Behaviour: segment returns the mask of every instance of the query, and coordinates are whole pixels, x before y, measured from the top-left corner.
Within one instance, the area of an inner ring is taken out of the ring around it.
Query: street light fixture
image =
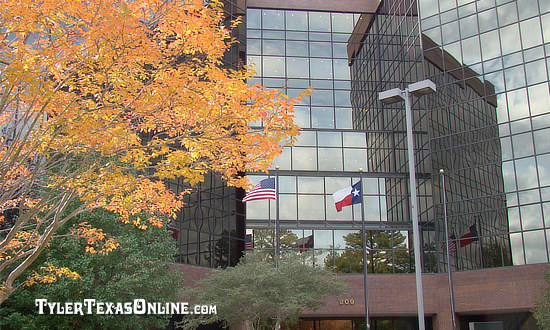
[[[420,233],[418,215],[418,207],[416,187],[414,150],[413,127],[413,122],[411,106],[410,94],[416,96],[420,96],[432,93],[436,91],[436,85],[431,81],[427,79],[422,81],[410,84],[403,90],[396,88],[385,91],[379,93],[379,100],[387,105],[404,101],[405,103],[405,109],[407,140],[408,157],[409,165],[409,176],[411,196],[411,210],[413,229],[413,240],[415,260],[415,270],[419,327],[419,330],[425,330],[422,279],[420,238]]]

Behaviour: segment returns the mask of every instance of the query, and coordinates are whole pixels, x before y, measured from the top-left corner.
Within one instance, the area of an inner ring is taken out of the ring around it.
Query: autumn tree
[[[229,30],[222,25],[223,15],[220,1],[210,1],[207,7],[203,1],[138,0],[126,2],[122,0],[92,1],[68,0],[3,0],[0,21],[0,212],[0,304],[25,281],[21,274],[34,263],[63,224],[85,211],[100,207],[118,213],[122,221],[132,223],[140,229],[162,225],[162,214],[172,217],[182,205],[180,197],[166,189],[162,180],[181,176],[191,184],[201,181],[208,170],[218,173],[231,185],[242,187],[249,185],[247,179],[238,174],[248,171],[265,171],[285,143],[292,141],[298,130],[293,121],[293,106],[296,102],[279,93],[245,83],[251,72],[221,68],[221,58],[232,42]],[[95,229],[78,223],[72,233],[89,239],[91,253],[108,253],[116,247],[116,242],[98,249],[93,245],[104,238]],[[248,123],[262,121],[261,129],[252,129]],[[50,277],[63,274],[55,269],[48,269]],[[76,202],[78,207],[69,209]]]
[[[390,273],[395,272],[400,273],[409,272],[411,262],[406,244],[406,237],[398,231],[366,231],[367,251],[367,264],[368,272],[377,273]],[[362,250],[363,246],[361,232],[352,232],[345,236],[346,247],[344,251],[338,253],[330,254],[325,258],[325,267],[339,273],[363,273],[363,254]]]

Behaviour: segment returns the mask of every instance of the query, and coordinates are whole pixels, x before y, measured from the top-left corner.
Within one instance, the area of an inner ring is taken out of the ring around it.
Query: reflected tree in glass
[[[410,254],[406,245],[406,238],[400,231],[366,231],[366,235],[368,252],[367,256],[368,272],[373,273],[405,273],[410,272],[411,266]],[[361,232],[353,232],[343,237],[346,243],[345,251],[339,252],[334,252],[325,258],[325,267],[337,273],[363,273],[362,248],[363,248]]]

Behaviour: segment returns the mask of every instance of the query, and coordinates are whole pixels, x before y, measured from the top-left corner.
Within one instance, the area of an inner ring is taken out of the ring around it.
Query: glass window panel
[[[335,98],[335,105],[338,106],[351,107],[351,100],[350,91],[335,90],[334,94]]]
[[[504,180],[505,190],[505,192],[511,192],[516,190],[516,184],[514,167],[514,163],[510,161],[511,162],[503,162],[502,168]]]
[[[521,265],[525,264],[524,258],[523,241],[521,234],[522,233],[519,233],[515,234],[511,234],[510,236],[510,240],[512,252],[513,265]]]
[[[492,10],[485,11],[478,14],[478,18],[480,31],[481,33],[489,31],[497,28],[497,23],[496,10],[494,9],[490,9]]]
[[[285,66],[285,59],[282,57],[263,57],[263,77],[286,77]]]
[[[292,157],[292,166],[294,170],[317,170],[316,161],[316,148],[298,147],[293,148],[294,157]]]
[[[530,133],[525,133],[512,136],[513,145],[514,151],[514,155],[516,158],[520,157],[529,156],[534,154],[534,150],[532,138],[532,134]]]
[[[331,41],[331,38],[332,34],[328,33],[314,32],[310,32],[309,35],[309,39],[313,41]]]
[[[550,154],[545,154],[547,155],[543,155],[537,156],[537,164],[541,187],[542,186],[550,185]],[[548,139],[548,136],[546,136],[546,139]]]
[[[525,255],[527,264],[547,262],[547,251],[545,239],[544,231],[540,230],[541,231],[525,232],[524,235]]]
[[[340,132],[319,132],[318,135],[319,142],[319,146],[326,147],[341,147],[342,145],[342,137]]]
[[[280,156],[275,157],[271,168],[275,168],[275,166],[279,166],[281,170],[290,170],[291,168],[291,147],[285,147],[284,149],[283,147],[283,151]]]
[[[288,71],[287,77],[292,78],[308,78],[309,76],[309,60],[305,58],[292,58],[288,57],[286,62],[287,64],[287,73]]]
[[[306,32],[299,32],[287,31],[286,34],[286,39],[291,40],[308,40],[308,38],[309,34]]]
[[[331,107],[312,107],[311,113],[312,117],[312,128],[334,128],[334,109]]]
[[[311,82],[311,86],[315,89],[314,92],[318,91],[316,90],[329,89],[333,89],[333,80],[312,80]]]
[[[481,54],[479,37],[476,36],[468,39],[462,40],[463,60],[465,64],[470,64],[479,63],[481,60]]]
[[[258,56],[248,56],[247,59],[247,65],[248,65],[250,69],[254,70],[256,72],[255,76],[262,76],[262,57]]]
[[[319,170],[335,171],[339,171],[343,170],[342,149],[340,148],[318,148],[319,156]]]
[[[428,30],[424,32],[424,34],[434,41],[437,45],[441,45],[442,41],[441,40],[441,30],[439,25],[434,28]]]
[[[502,26],[507,25],[511,23],[516,22],[518,21],[516,3],[512,2],[502,6],[497,7],[498,17],[498,21],[501,27]]]
[[[333,237],[332,235],[333,231],[331,230],[315,230],[314,233],[314,246],[316,249],[319,248],[330,248],[334,246]]]
[[[345,43],[334,43],[332,44],[333,52],[333,57],[338,58],[346,58],[346,60],[348,56],[347,51],[347,44]]]
[[[291,98],[297,97],[297,96],[305,90],[301,89],[296,89],[288,88],[287,91],[287,95]],[[301,99],[298,104],[301,105],[309,105],[310,103],[310,97],[305,97]]]
[[[324,179],[321,177],[299,177],[297,178],[298,182],[298,193],[309,193],[324,194]]]
[[[265,220],[269,219],[269,207],[268,200],[257,200],[246,204],[246,217],[249,219],[260,219]]]
[[[311,127],[310,118],[310,113],[309,108],[305,107],[295,107],[295,124],[302,128],[309,128]]]
[[[438,13],[438,1],[434,0],[421,0],[420,3],[421,17],[427,17],[435,14]]]
[[[538,189],[537,189],[532,190],[519,192],[519,200],[520,204],[527,204],[531,203],[540,202],[540,193]]]
[[[374,178],[363,178],[363,194],[368,195],[379,195],[378,179]]]
[[[332,68],[332,61],[329,59],[311,59],[311,66],[312,70],[311,74],[311,78],[316,79],[330,79],[333,77]]]
[[[285,39],[285,33],[284,31],[270,30],[262,30],[262,37],[265,39]]]
[[[348,65],[348,61],[347,59],[343,60],[335,60],[337,59],[333,60],[334,68],[334,78],[336,79],[349,80],[350,78],[350,68]]]
[[[278,189],[280,193],[296,193],[296,177],[292,176],[279,176],[279,187]]]
[[[307,12],[301,11],[287,11],[286,14],[286,29],[288,30],[292,30],[307,31],[308,29],[308,25]]]
[[[507,194],[506,197],[507,207],[516,206],[518,205],[518,198],[517,193],[509,193],[511,194]]]
[[[500,140],[501,144],[502,156],[502,160],[508,160],[512,159],[512,149],[511,138],[507,137],[508,138],[501,138]]]
[[[332,46],[330,42],[311,42],[309,43],[310,51],[310,56],[313,57],[324,57],[328,58],[332,57]]]
[[[341,129],[351,129],[353,128],[352,121],[352,110],[349,108],[337,108],[335,113],[336,119],[336,128]]]
[[[543,36],[544,42],[549,43],[550,41],[550,14],[546,14],[546,15],[541,16],[542,28],[543,32]]]
[[[286,52],[287,56],[302,56],[307,57],[308,55],[308,42],[304,41],[288,41],[287,39],[286,44]]]
[[[344,146],[347,147],[366,147],[366,134],[362,132],[344,132],[343,134],[344,142]]]
[[[533,132],[534,136],[534,143],[536,152],[540,154],[541,153],[550,152],[550,128],[549,128]]]
[[[542,84],[534,86],[528,88],[530,107],[531,114],[534,115],[546,113],[550,111],[550,96],[547,82]]]
[[[525,64],[525,68],[527,80],[527,85],[531,85],[547,81],[546,65],[544,60],[537,61]]]
[[[544,222],[546,227],[549,227],[550,225],[550,203],[543,203],[542,206],[544,218]]]
[[[262,13],[262,28],[265,29],[272,29],[283,30],[284,28],[284,11],[274,10],[263,10]]]
[[[297,220],[297,196],[293,194],[279,194],[279,201],[280,205],[284,205],[284,207],[279,207],[279,216],[281,220]]]
[[[527,99],[527,94],[525,89],[521,89],[507,93],[508,104],[508,108],[510,119],[511,120],[523,118],[529,116],[529,109]]]
[[[500,29],[500,33],[502,52],[503,55],[510,54],[515,52],[521,50],[520,33],[518,24],[514,24]]]
[[[521,231],[520,217],[519,214],[519,208],[515,207],[511,207],[513,208],[508,208],[508,216],[509,228],[510,232]]]
[[[326,214],[327,220],[341,220],[348,221],[352,220],[352,207],[344,207],[341,212],[337,212],[332,194],[338,190],[347,187],[345,186],[332,185],[334,186],[327,186],[327,193],[330,193],[326,197]],[[334,191],[331,189],[334,188]]]
[[[529,119],[522,119],[524,120],[520,120],[512,122],[511,121],[510,127],[511,125],[511,133],[514,134],[531,131],[531,128]]]
[[[364,149],[352,149],[344,148],[344,171],[357,171],[361,168],[366,171],[367,167],[367,151]]]
[[[522,65],[521,65],[511,68],[505,70],[505,78],[506,90],[510,90],[522,87],[526,86],[525,85],[525,74],[524,69]]]
[[[312,94],[311,95],[311,104],[314,105],[330,106],[334,104],[333,94],[333,90],[314,90]]]
[[[538,186],[537,174],[534,157],[518,160],[515,161],[517,184],[519,190],[533,188]]]
[[[520,21],[530,17],[535,16],[539,14],[538,5],[537,1],[527,0],[518,0],[518,5],[519,17]]]
[[[483,60],[488,60],[500,56],[500,52],[499,37],[497,31],[492,31],[482,34],[481,36],[482,54]]]
[[[354,26],[353,15],[351,14],[332,13],[331,15],[332,21],[332,31],[335,32],[351,33],[353,30]]]
[[[247,45],[247,54],[261,54],[261,40],[253,39],[248,39],[247,42],[246,47]]]
[[[314,131],[301,131],[297,141],[295,144],[297,146],[316,146],[316,132]]]
[[[471,16],[460,19],[460,33],[462,38],[465,38],[473,36],[477,34],[478,34],[478,29],[477,18],[476,14]]]
[[[521,206],[520,209],[522,225],[523,230],[538,229],[543,227],[542,211],[540,205],[541,204],[533,204],[535,205]]]
[[[542,42],[541,28],[539,18],[533,18],[526,21],[522,21],[520,24],[521,34],[522,39],[521,40],[524,49],[540,45]]]
[[[367,221],[380,221],[380,204],[379,197],[377,196],[364,196],[363,201],[364,201],[365,219]]]
[[[531,118],[533,127],[534,130],[542,128],[545,128],[550,126],[550,114],[547,114],[545,115],[533,117]]]
[[[325,220],[325,205],[324,196],[320,195],[298,195],[298,220],[316,220],[320,221]]]
[[[447,23],[449,24],[442,25],[442,34],[443,44],[449,44],[459,40],[459,26],[458,21],[453,21],[455,22]]]
[[[253,28],[257,29],[261,28],[261,10],[257,9],[247,9],[246,14],[246,24],[247,28]]]
[[[330,24],[330,13],[318,12],[310,12],[309,15],[309,27],[310,31],[330,32],[331,27]]]
[[[264,40],[262,41],[263,47],[263,55],[285,55],[285,44],[284,40]]]
[[[541,195],[542,201],[550,201],[550,187],[546,188],[541,188]],[[549,219],[546,221],[550,221],[550,217]]]
[[[494,85],[496,94],[501,93],[505,91],[504,76],[502,71],[492,73],[488,74],[485,75],[485,80],[486,80]],[[498,110],[506,109],[505,105],[504,108],[500,102],[498,102],[499,101],[501,101],[497,99],[498,109],[496,110]],[[497,98],[499,97],[498,95]]]

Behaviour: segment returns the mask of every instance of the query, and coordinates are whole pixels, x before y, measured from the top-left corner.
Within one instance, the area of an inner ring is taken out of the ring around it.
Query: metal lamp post
[[[391,104],[404,101],[405,107],[408,157],[409,165],[409,176],[411,196],[411,210],[413,229],[413,240],[415,259],[415,270],[419,327],[420,330],[425,330],[422,279],[420,238],[420,233],[418,215],[418,208],[415,173],[414,145],[413,132],[413,122],[410,95],[420,96],[432,93],[436,91],[436,85],[431,81],[427,79],[422,81],[411,84],[403,90],[396,88],[379,93],[379,100],[386,104]]]

